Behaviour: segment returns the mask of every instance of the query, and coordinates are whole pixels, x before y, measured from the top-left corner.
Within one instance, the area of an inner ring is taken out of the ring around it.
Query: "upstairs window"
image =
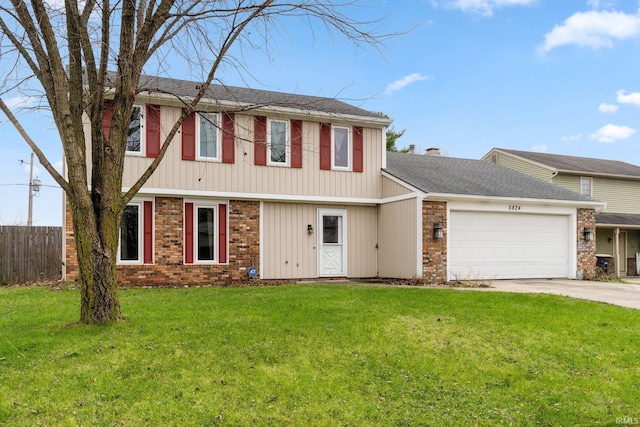
[[[581,177],[580,180],[580,193],[589,197],[593,196],[592,195],[592,178],[586,177]]]
[[[342,169],[349,170],[351,167],[351,132],[350,128],[344,127],[334,126],[332,134],[332,167],[335,169]]]
[[[268,147],[268,164],[273,165],[277,165],[288,166],[290,163],[290,146],[287,141],[289,134],[287,121],[268,119],[268,139],[267,143]]]
[[[131,118],[128,131],[126,152],[132,154],[144,154],[144,107],[139,105],[134,105],[132,109]]]
[[[197,139],[196,143],[198,148],[198,159],[205,160],[219,160],[220,147],[219,145],[220,141],[219,118],[218,114],[214,113],[201,113],[197,115]]]

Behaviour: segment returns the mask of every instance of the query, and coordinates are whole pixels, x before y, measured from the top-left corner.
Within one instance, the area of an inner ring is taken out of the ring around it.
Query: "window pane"
[[[139,259],[139,207],[138,205],[127,205],[124,210],[121,224],[120,247],[120,259],[124,261],[138,261]]]
[[[132,110],[131,119],[129,126],[128,132],[127,145],[127,151],[137,152],[141,152],[141,130],[142,110],[140,106],[134,106]]]
[[[340,216],[323,216],[323,243],[340,243],[340,225],[342,217]]]
[[[200,114],[200,156],[202,157],[217,158],[217,116],[214,114]]]
[[[349,167],[349,153],[348,130],[343,128],[335,128],[334,131],[334,165],[340,167]]]
[[[278,121],[271,121],[270,138],[271,162],[282,163],[286,163],[286,122]]]
[[[198,208],[197,213],[197,235],[198,233],[197,242],[197,256],[199,261],[214,261],[215,237],[214,208]]]
[[[587,178],[582,178],[581,181],[581,194],[589,196],[591,195],[591,180]]]

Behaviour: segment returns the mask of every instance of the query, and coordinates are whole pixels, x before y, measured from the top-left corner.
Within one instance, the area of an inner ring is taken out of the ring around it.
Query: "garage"
[[[575,262],[571,254],[576,247],[570,247],[572,224],[576,222],[572,215],[532,213],[521,212],[522,206],[507,206],[515,211],[500,212],[450,211],[449,236],[449,264],[448,272],[450,280],[481,279],[552,278],[566,278],[572,276],[571,265]]]

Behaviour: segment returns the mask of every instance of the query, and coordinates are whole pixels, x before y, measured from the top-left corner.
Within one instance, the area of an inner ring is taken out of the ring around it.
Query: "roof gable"
[[[555,169],[562,172],[566,172],[615,176],[621,176],[640,179],[640,167],[632,164],[614,160],[610,160],[553,154],[494,148],[494,150],[519,157],[523,159]]]
[[[538,179],[503,166],[484,161],[466,159],[407,154],[388,152],[386,172],[414,187],[426,193],[512,198],[555,200],[583,202],[595,202],[595,200],[558,186]]]

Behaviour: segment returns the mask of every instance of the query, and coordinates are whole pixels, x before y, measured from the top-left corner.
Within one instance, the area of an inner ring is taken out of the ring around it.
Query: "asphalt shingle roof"
[[[333,98],[319,97],[231,86],[221,85],[211,85],[205,95],[204,99],[237,104],[246,109],[251,109],[263,107],[274,107],[298,109],[307,112],[320,112],[338,115],[347,115],[380,120],[384,122],[391,123],[390,119],[379,113],[368,111]],[[152,93],[169,94],[181,97],[192,97],[196,96],[200,88],[201,83],[153,76],[141,76],[138,90]],[[108,73],[112,83],[115,77],[115,73]]]
[[[486,161],[388,152],[387,157],[387,167],[385,171],[397,178],[426,193],[433,193],[498,197],[508,197],[552,200],[581,201],[592,202],[596,200],[516,171],[509,168]]]
[[[640,166],[638,166],[620,161],[562,155],[522,151],[497,148],[498,150],[515,155],[562,171],[581,172],[626,176],[640,178]]]
[[[597,225],[598,224],[621,225],[627,225],[640,226],[640,214],[632,214],[612,213],[602,212],[595,215]]]

